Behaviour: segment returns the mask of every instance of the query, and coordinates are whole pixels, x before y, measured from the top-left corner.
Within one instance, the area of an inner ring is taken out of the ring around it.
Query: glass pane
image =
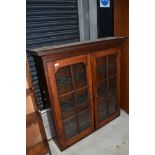
[[[56,74],[56,78],[58,93],[59,95],[72,90],[72,82],[70,70],[70,66],[66,66],[68,67],[63,67],[58,70]]]
[[[117,70],[116,56],[117,55],[109,55],[108,58],[108,76],[111,76],[116,74]]]
[[[74,80],[75,84],[74,82],[75,86],[75,88],[79,88],[86,85],[87,84],[86,75],[86,69],[84,64],[82,63],[78,63],[80,64],[74,64],[73,66]]]
[[[105,81],[99,84],[98,85],[98,90],[97,88],[98,94],[98,96],[100,100],[106,98],[107,85],[107,81],[105,79]]]
[[[116,77],[109,79],[108,82],[108,96],[112,96],[116,94],[117,90],[117,82]]]
[[[65,120],[64,119],[64,124],[65,136],[66,140],[67,139],[74,136],[74,135],[78,134],[77,127],[77,125],[75,117],[72,117],[72,118]]]
[[[101,100],[103,101],[99,101],[99,119],[102,120],[106,118],[107,118],[108,115],[107,114],[108,110],[107,112],[107,101],[105,100]]]
[[[85,129],[90,127],[90,113],[88,109],[78,114],[79,127],[79,131],[81,131],[85,130]]]
[[[116,97],[115,96],[111,98],[108,100],[108,113],[111,114],[116,111]]]
[[[106,57],[101,57],[103,58],[98,58],[96,63],[98,64],[96,64],[97,68],[97,81],[100,81],[106,78]]]
[[[87,89],[84,89],[77,91],[75,95],[76,95],[76,101],[78,108],[86,108],[88,105],[88,94]]]
[[[67,95],[63,97],[60,97],[60,101],[59,99],[61,108],[63,118],[65,118],[71,115],[72,114],[74,114],[74,104],[73,95],[71,94],[69,95]]]

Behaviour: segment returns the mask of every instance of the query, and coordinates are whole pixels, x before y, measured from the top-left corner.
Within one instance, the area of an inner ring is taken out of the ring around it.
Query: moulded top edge
[[[61,45],[46,46],[39,48],[34,48],[27,51],[30,52],[32,54],[40,56],[51,54],[52,54],[52,51],[56,51],[58,48],[59,50],[64,48],[71,47],[73,48],[81,45],[85,46],[89,46],[94,45],[98,43],[103,43],[103,44],[107,42],[108,41],[113,41],[122,40],[122,41],[126,39],[128,37],[120,36],[122,37],[112,36],[114,37],[109,37],[101,38],[94,40],[92,40],[80,42],[69,43]]]

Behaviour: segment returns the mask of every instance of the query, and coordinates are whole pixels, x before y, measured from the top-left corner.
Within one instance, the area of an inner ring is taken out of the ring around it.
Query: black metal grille
[[[27,16],[26,23],[26,42],[27,49],[29,49],[37,47],[41,47],[51,45],[62,44],[79,41],[80,40],[79,33],[78,12],[77,4],[77,0],[27,0],[26,3],[26,18]],[[32,76],[32,79],[36,96],[37,97],[39,109],[42,110],[49,106],[44,104],[42,98],[38,82],[37,71],[35,67],[35,63],[33,57],[27,54],[28,59],[30,67],[30,71]]]

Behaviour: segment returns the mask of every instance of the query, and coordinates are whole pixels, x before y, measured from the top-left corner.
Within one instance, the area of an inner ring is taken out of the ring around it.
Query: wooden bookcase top
[[[102,38],[91,41],[93,40],[91,40],[83,42],[70,43],[68,44],[60,45],[48,46],[40,48],[36,48],[28,50],[29,53],[33,55],[41,56],[45,56],[52,55],[53,57],[58,54],[62,54],[62,53],[69,56],[74,54],[77,55],[77,51],[79,54],[79,51],[83,51],[83,53],[94,51],[101,50],[118,46],[127,38],[125,37],[104,37],[106,38]]]

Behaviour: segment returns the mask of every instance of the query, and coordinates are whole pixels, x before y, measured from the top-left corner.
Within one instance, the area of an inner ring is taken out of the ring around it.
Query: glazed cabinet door
[[[87,135],[91,133],[94,129],[94,117],[92,89],[91,65],[90,63],[90,54],[84,55],[67,58],[47,63],[48,74],[51,92],[53,106],[54,110],[55,120],[57,128],[58,140],[62,147],[62,149],[66,148]]]
[[[95,114],[95,118],[96,128],[98,128],[106,124],[119,115],[120,111],[119,105],[120,87],[120,58],[119,49],[110,49],[103,51],[97,52],[92,55],[93,71],[93,76],[94,96]]]

